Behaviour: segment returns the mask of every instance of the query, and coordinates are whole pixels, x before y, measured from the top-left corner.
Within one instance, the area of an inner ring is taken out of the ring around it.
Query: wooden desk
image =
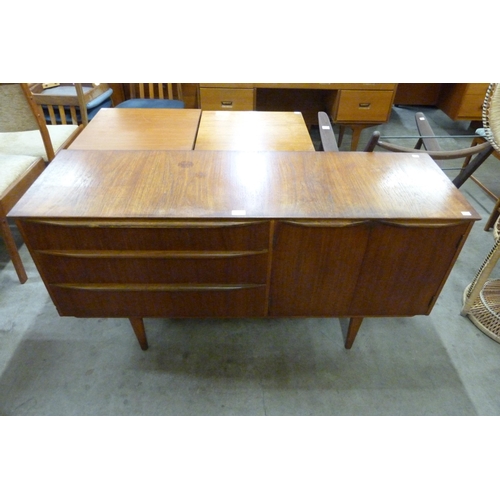
[[[100,110],[71,145],[69,149],[74,150],[189,150],[193,149],[202,110],[194,109],[131,109],[111,108]]]
[[[397,87],[395,83],[200,83],[198,99],[200,107],[204,110],[247,110],[270,111],[301,111],[308,127],[317,123],[317,111],[326,111],[333,122],[341,126],[340,144],[344,129],[349,126],[353,131],[351,150],[356,150],[361,132],[364,128],[386,122],[390,117],[393,102]]]
[[[59,314],[80,317],[128,317],[143,350],[148,347],[142,317],[283,317],[326,316],[351,318],[345,347],[350,348],[364,316],[408,316],[430,313],[478,214],[428,155],[373,153],[177,151],[64,151],[60,152],[9,215],[14,217]]]
[[[195,150],[258,151],[314,151],[314,146],[301,113],[287,112],[228,111],[203,111],[195,146]]]

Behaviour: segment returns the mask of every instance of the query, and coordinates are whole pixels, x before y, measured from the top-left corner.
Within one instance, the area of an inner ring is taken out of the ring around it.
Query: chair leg
[[[485,225],[484,230],[488,231],[493,228],[500,214],[500,199],[498,199],[493,210],[490,215]]]
[[[472,140],[470,147],[473,147],[481,143],[483,143],[486,141],[480,137],[477,137]],[[471,157],[470,155],[466,157],[463,164],[461,168],[463,169],[464,168],[468,165],[471,159]]]
[[[19,279],[21,285],[27,281],[27,275],[24,266],[22,262],[10,228],[8,222],[6,218],[2,217],[0,220],[0,232],[6,244],[7,250],[10,256]]]

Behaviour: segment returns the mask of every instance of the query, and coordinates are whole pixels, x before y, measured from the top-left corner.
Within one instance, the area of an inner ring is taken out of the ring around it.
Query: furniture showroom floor
[[[15,230],[29,278],[23,286],[19,284],[2,240],[0,244],[0,415],[500,415],[500,345],[483,334],[466,318],[460,316],[462,293],[493,244],[493,236],[482,229],[495,202],[469,179],[461,190],[483,218],[474,228],[430,316],[406,318],[365,318],[352,350],[345,349],[339,320],[334,318],[238,320],[195,320],[145,319],[150,347],[148,351],[141,351],[127,319],[80,319],[58,316],[25,246]],[[414,112],[425,111],[437,135],[470,135],[469,122],[454,122],[436,109],[394,107],[389,123],[379,127],[384,135],[409,135],[415,132]],[[476,174],[495,191],[500,193],[497,159],[491,156]],[[443,139],[443,149],[470,145],[471,138]],[[374,127],[364,131],[360,141],[361,150]],[[350,137],[347,132],[341,150],[348,150]],[[446,173],[452,178],[459,172],[453,170]],[[317,130],[311,132],[317,145]]]

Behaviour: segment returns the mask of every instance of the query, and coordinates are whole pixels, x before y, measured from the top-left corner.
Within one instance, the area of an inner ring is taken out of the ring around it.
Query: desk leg
[[[135,317],[136,318],[129,318],[129,320],[142,350],[148,350],[148,344],[144,326],[143,318],[139,318]]]
[[[366,123],[368,124],[339,124],[340,128],[339,129],[339,138],[337,143],[339,147],[341,146],[346,126],[349,127],[352,131],[351,145],[350,150],[352,151],[356,151],[358,146],[360,137],[362,132],[365,128],[370,127],[377,124]]]
[[[351,142],[351,146],[350,150],[356,152],[360,137],[362,131],[365,126],[352,126],[353,133],[352,136]]]
[[[345,348],[350,349],[353,344],[362,322],[364,318],[360,317],[349,318],[349,323],[346,332],[345,329],[345,320],[341,318],[341,325],[345,338]]]

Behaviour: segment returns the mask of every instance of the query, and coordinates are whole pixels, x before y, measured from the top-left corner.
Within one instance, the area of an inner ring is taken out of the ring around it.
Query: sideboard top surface
[[[248,218],[364,219],[415,219],[478,220],[480,216],[429,156],[424,154],[342,152],[338,153],[311,152],[143,151],[64,151],[58,154],[9,215],[18,218],[87,218],[96,219],[119,218],[213,218],[243,219]]]

